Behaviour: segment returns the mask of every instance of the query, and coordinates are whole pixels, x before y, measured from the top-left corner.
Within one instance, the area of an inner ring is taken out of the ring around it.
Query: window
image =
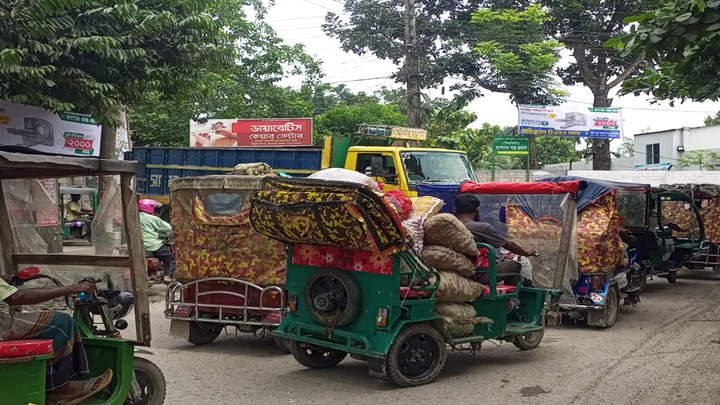
[[[356,167],[356,171],[365,174],[369,175],[369,169],[371,165],[371,159],[374,157],[383,157],[383,165],[385,170],[385,174],[396,175],[397,173],[394,160],[392,156],[383,156],[380,154],[359,154]],[[397,184],[398,180],[396,176],[389,176],[387,177],[383,177],[382,181],[389,184]]]
[[[223,194],[218,193],[214,194],[210,194],[206,197],[205,204],[206,211],[211,215],[224,216],[230,216],[238,214],[242,210],[243,200],[242,196],[239,194]]]
[[[646,145],[646,164],[660,164],[660,143],[655,144],[650,144]]]

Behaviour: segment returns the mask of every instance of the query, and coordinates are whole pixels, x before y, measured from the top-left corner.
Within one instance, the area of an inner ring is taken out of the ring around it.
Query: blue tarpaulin
[[[454,201],[459,192],[460,184],[417,184],[418,197],[427,196],[438,198],[444,201],[445,204],[440,213],[455,213]]]
[[[547,181],[558,182],[578,180],[582,180],[587,186],[578,190],[577,211],[581,210],[592,203],[592,202],[614,190],[631,189],[649,189],[651,185],[645,184],[627,183],[604,181],[572,176],[558,176],[554,177],[550,177],[538,180],[536,181]]]

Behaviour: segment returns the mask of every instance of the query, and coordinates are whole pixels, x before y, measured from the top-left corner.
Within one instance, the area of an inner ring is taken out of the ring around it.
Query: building
[[[678,164],[683,154],[691,151],[704,150],[712,151],[720,154],[720,125],[689,128],[682,128],[660,131],[642,133],[634,135],[634,164],[636,168],[641,170],[645,167],[651,169],[666,168],[671,165],[673,170],[700,170],[698,166],[683,168]]]

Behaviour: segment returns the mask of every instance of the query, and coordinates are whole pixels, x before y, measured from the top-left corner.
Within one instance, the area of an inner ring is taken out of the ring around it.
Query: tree
[[[234,61],[202,71],[194,82],[188,85],[168,103],[162,103],[163,94],[154,92],[144,101],[130,105],[131,130],[134,143],[144,145],[173,146],[186,146],[188,141],[188,124],[190,120],[226,118],[308,117],[314,114],[312,90],[321,76],[320,64],[307,54],[302,45],[285,45],[264,19],[265,9],[258,0],[214,0],[207,11],[215,19],[222,22],[224,33],[234,45]],[[301,76],[305,85],[301,90],[279,87],[277,82],[291,75]],[[243,5],[254,5],[255,16],[251,17],[244,12]]]
[[[705,127],[706,126],[720,125],[720,111],[713,116],[714,115],[708,115],[704,120]]]
[[[647,64],[641,75],[624,83],[623,93],[650,94],[657,100],[672,100],[717,101],[720,97],[720,85],[717,80],[717,56],[720,52],[720,0],[697,0],[687,1],[673,0],[661,6],[653,7],[653,11],[626,18],[625,23],[636,23],[627,35],[610,40],[607,44],[624,50],[623,55],[630,55],[634,57],[643,57]]]
[[[679,165],[682,167],[692,167],[697,166],[702,172],[703,168],[706,170],[711,170],[720,166],[720,155],[714,152],[705,150],[697,150],[684,153],[679,161]]]
[[[634,156],[635,151],[634,150],[634,140],[628,138],[624,138],[621,145],[616,152],[613,153],[616,158],[625,158]]]
[[[578,161],[580,158],[580,153],[576,147],[579,141],[577,138],[573,138],[549,136],[537,137],[537,160],[544,165]]]
[[[557,88],[552,73],[560,58],[560,46],[559,42],[546,36],[542,25],[550,21],[549,15],[537,4],[521,9],[499,9],[483,8],[473,13],[472,20],[482,34],[482,41],[477,44],[476,49],[482,64],[488,67],[488,75],[503,86],[515,104],[541,104],[558,105],[568,93]],[[529,136],[529,168],[536,169],[540,160],[538,146],[535,136]]]
[[[353,105],[339,104],[326,112],[316,117],[314,123],[315,143],[320,143],[325,136],[331,136],[346,135],[357,132],[359,124],[382,124],[403,126],[407,126],[407,116],[396,111],[392,106],[376,103],[365,103],[367,104]]]
[[[548,35],[556,37],[572,54],[573,62],[565,67],[556,70],[565,85],[583,84],[590,89],[594,97],[593,107],[606,107],[610,106],[609,92],[634,74],[642,61],[642,57],[635,55],[628,55],[615,49],[605,47],[603,42],[626,31],[626,23],[622,21],[625,16],[649,10],[660,4],[660,0],[614,0],[606,1],[584,0],[540,0],[541,4],[547,8],[552,20],[546,24],[546,31]],[[610,170],[610,141],[603,139],[592,139],[593,170]]]
[[[113,119],[125,105],[141,100],[150,92],[156,90],[163,94],[173,94],[193,83],[202,69],[224,64],[232,60],[233,52],[222,23],[206,12],[209,2],[204,0],[166,0],[160,3],[135,0],[63,0],[43,1],[17,0],[0,4],[0,98],[15,102],[41,106],[57,112],[74,111],[91,113],[98,122],[118,125]]]

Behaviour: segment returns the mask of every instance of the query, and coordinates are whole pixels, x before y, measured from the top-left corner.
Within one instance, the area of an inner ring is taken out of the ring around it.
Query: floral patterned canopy
[[[398,214],[387,197],[374,191],[369,187],[354,183],[321,180],[317,179],[275,178],[267,177],[262,191],[256,192],[252,202],[250,220],[254,229],[265,236],[288,243],[330,246],[340,248],[389,254],[405,249],[406,240]]]

